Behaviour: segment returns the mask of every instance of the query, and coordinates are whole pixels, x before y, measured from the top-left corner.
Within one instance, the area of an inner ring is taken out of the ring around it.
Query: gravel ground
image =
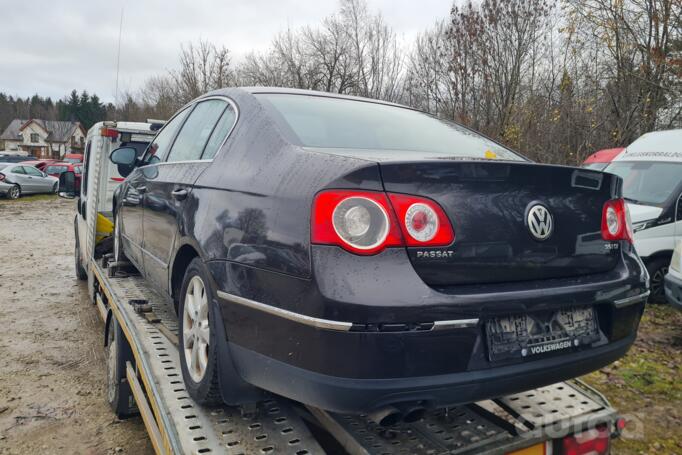
[[[105,399],[105,361],[102,343],[103,326],[94,307],[88,302],[86,285],[75,278],[73,254],[74,247],[73,226],[74,202],[51,196],[33,196],[14,201],[0,199],[0,328],[0,403],[0,454],[50,454],[54,453],[95,454],[124,453],[137,454],[154,453],[140,418],[121,421],[115,418]]]
[[[153,452],[141,420],[137,418],[121,421],[114,417],[105,400],[105,362],[102,344],[102,324],[94,307],[88,302],[86,286],[75,278],[73,260],[73,227],[74,202],[50,196],[35,196],[13,201],[0,199],[0,324],[5,330],[0,331],[0,454],[53,453],[103,454],[118,453],[145,454]],[[682,417],[682,313],[664,305],[652,305],[647,308],[636,345],[625,358],[584,378],[607,396],[630,423],[624,437],[615,443],[613,454],[682,454],[682,434],[678,427]]]

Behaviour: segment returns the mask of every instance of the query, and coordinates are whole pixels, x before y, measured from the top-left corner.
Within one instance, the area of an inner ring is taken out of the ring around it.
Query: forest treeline
[[[682,0],[483,0],[454,3],[449,16],[438,20],[412,42],[405,42],[379,13],[370,10],[365,0],[341,0],[337,11],[314,26],[283,30],[275,35],[269,48],[234,62],[227,45],[202,41],[181,45],[177,67],[148,79],[138,91],[124,94],[117,106],[104,106],[95,95],[73,93],[57,103],[36,96],[30,99],[12,99],[0,93],[0,128],[10,116],[74,119],[89,125],[101,119],[140,120],[169,117],[179,106],[207,91],[220,87],[264,85],[302,88],[363,96],[406,104],[474,128],[541,162],[577,164],[596,149],[626,145],[645,132],[682,126]]]

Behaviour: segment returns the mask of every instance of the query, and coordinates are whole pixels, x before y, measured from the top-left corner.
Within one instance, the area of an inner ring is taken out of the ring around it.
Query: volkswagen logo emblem
[[[540,241],[545,240],[550,237],[553,231],[553,219],[548,209],[544,205],[536,204],[529,209],[527,216],[527,225],[530,232],[535,239]]]

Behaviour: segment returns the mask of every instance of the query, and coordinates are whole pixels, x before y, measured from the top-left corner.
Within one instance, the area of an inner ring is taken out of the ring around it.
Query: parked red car
[[[34,160],[22,161],[21,164],[24,164],[33,166],[41,171],[44,171],[46,166],[59,160],[49,159],[41,159],[39,160]]]
[[[60,174],[65,172],[70,171],[74,172],[75,178],[75,184],[77,188],[80,188],[82,172],[82,163],[57,162],[59,161],[48,164],[42,171],[50,175],[59,178]]]
[[[65,154],[62,160],[63,162],[76,164],[79,163],[83,163],[84,158],[84,154],[68,153],[66,154]]]
[[[591,155],[583,162],[582,167],[588,168],[596,170],[602,170],[617,156],[624,150],[623,146],[618,148],[603,149],[596,152]]]

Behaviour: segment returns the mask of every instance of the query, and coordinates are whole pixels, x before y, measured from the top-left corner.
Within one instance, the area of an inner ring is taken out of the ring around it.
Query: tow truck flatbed
[[[127,382],[157,453],[180,454],[291,454],[300,455],[330,453],[371,454],[506,454],[525,449],[524,454],[561,454],[561,442],[564,437],[598,428],[606,429],[611,436],[617,434],[617,414],[605,397],[577,379],[496,399],[428,412],[423,420],[411,424],[402,423],[389,428],[381,427],[364,416],[339,415],[271,395],[254,409],[244,410],[234,407],[205,408],[193,402],[184,387],[177,348],[177,319],[173,309],[154,292],[139,275],[121,272],[117,266],[106,267],[106,259],[91,262],[95,280],[95,301],[108,330],[114,317],[133,353],[126,363]]]

